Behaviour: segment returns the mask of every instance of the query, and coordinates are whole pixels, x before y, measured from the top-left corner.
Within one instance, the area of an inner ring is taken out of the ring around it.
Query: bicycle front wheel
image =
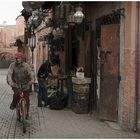
[[[16,108],[17,119],[20,123],[21,119],[21,118],[19,106],[18,104]]]
[[[22,101],[21,108],[22,113],[21,111],[22,116],[21,114],[22,118],[23,129],[23,133],[27,132],[26,131],[26,121],[25,123],[26,119],[26,113],[27,115],[26,111],[27,113],[26,109],[27,111],[25,101]]]

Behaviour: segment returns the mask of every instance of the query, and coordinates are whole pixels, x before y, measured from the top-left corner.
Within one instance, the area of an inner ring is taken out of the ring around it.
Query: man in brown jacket
[[[18,51],[15,55],[15,62],[11,63],[8,70],[7,79],[7,83],[11,86],[14,93],[13,96],[13,100],[10,106],[10,109],[14,109],[18,103],[20,98],[19,93],[19,87],[22,86],[22,90],[24,94],[24,96],[27,102],[27,107],[29,112],[29,106],[30,102],[29,95],[30,86],[34,83],[34,75],[32,71],[30,66],[25,62],[23,60],[24,56],[23,53],[19,52]]]

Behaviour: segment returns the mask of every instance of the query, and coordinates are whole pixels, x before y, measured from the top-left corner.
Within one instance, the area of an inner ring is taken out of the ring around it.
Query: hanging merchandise
[[[60,17],[60,5],[56,5],[58,6],[55,6],[55,10],[54,15],[55,19],[59,19]]]
[[[53,29],[52,33],[54,37],[54,39],[61,38],[63,35],[63,30],[58,27],[55,29]]]
[[[75,30],[77,37],[83,37],[84,35],[84,30],[85,26],[84,28],[84,22],[80,23],[82,24],[76,24],[75,29]]]
[[[60,19],[66,19],[68,14],[69,14],[72,8],[70,3],[68,2],[61,2],[60,7]]]
[[[55,50],[58,51],[63,51],[64,49],[64,38],[60,38],[56,39],[53,39],[52,41],[52,45],[55,46]]]
[[[68,2],[65,2],[65,17],[66,19],[68,14],[69,16],[69,12],[70,13],[72,9],[72,5]]]
[[[65,7],[63,3],[63,1],[60,5],[60,19],[64,19],[65,17]]]
[[[53,27],[53,20],[50,18],[48,18],[46,22],[46,27]]]
[[[75,25],[75,23],[74,12],[73,8],[67,17],[67,21],[69,24],[70,25]]]

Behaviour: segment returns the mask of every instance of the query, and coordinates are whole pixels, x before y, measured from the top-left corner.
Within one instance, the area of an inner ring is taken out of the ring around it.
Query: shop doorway
[[[120,28],[119,24],[111,24],[107,25],[102,25],[101,28],[101,48],[100,55],[101,59],[100,72],[100,98],[99,102],[100,102],[99,106],[99,110],[100,118],[105,120],[116,121],[117,121],[117,119],[118,113],[117,115],[118,109],[117,101],[118,99],[118,86],[119,68],[119,42],[120,42],[119,38],[119,34]]]
[[[114,10],[114,12],[108,14],[108,15],[100,17],[101,18],[96,19],[96,39],[95,44],[97,51],[96,62],[97,66],[96,67],[97,73],[96,77],[97,81],[96,80],[97,85],[96,92],[94,92],[94,101],[96,101],[95,108],[94,110],[98,112],[100,120],[118,121],[118,104],[119,84],[119,68],[120,40],[120,16],[118,11],[123,10],[121,9],[116,9],[118,10]]]

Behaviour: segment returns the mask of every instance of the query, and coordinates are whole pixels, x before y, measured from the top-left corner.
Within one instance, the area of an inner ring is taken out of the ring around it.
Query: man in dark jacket
[[[51,76],[53,75],[51,70],[51,66],[58,64],[58,60],[56,58],[52,58],[50,59],[45,61],[40,67],[38,71],[37,76],[39,86],[38,97],[38,107],[43,107],[42,101],[44,102],[44,106],[47,106],[47,101],[48,97],[46,84],[46,80],[49,75]]]

